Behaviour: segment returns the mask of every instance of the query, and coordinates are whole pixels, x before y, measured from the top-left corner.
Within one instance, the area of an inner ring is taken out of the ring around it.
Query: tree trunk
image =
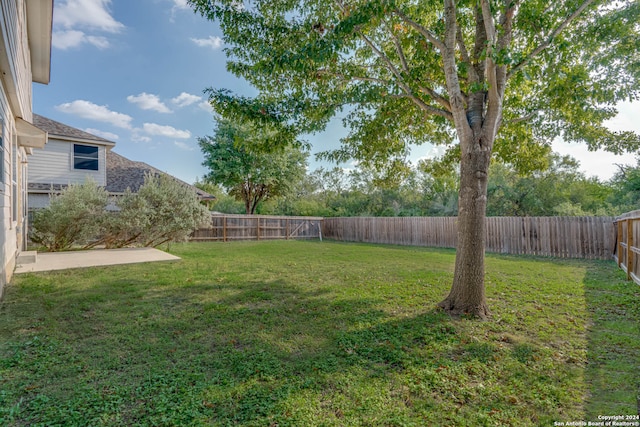
[[[473,143],[465,143],[461,140],[461,147],[470,147],[469,151],[464,149],[461,160],[459,203],[459,210],[457,222],[457,246],[454,277],[453,284],[449,295],[437,305],[452,315],[469,315],[483,319],[491,315],[486,302],[484,280],[485,228],[485,221],[487,197],[488,170],[491,154],[491,143],[486,144],[479,138],[474,138]]]

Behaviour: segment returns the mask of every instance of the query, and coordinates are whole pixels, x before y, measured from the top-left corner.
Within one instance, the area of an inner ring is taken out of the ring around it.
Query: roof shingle
[[[112,151],[107,154],[106,182],[107,180],[106,190],[112,193],[124,193],[128,187],[133,192],[137,192],[144,183],[144,177],[146,173],[169,175],[143,162],[133,161],[122,156]],[[207,199],[214,197],[210,194],[174,177],[171,177],[180,183],[194,190],[199,197]]]
[[[40,129],[47,132],[52,136],[75,139],[91,141],[107,145],[115,145],[115,142],[106,139],[67,125],[33,113],[33,124]]]

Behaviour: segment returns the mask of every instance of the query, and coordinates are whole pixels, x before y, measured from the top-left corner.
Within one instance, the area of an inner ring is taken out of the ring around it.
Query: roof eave
[[[43,148],[48,141],[48,136],[47,132],[42,130],[30,123],[20,118],[16,118],[16,122],[17,140],[19,145],[26,148]]]
[[[53,0],[30,0],[26,2],[27,22],[27,28],[29,43],[33,82],[46,84],[50,83],[51,62],[52,30],[53,8]]]
[[[94,140],[86,138],[80,138],[63,135],[59,135],[51,133],[48,133],[49,139],[54,139],[69,142],[73,142],[105,146],[109,149],[115,147],[116,143],[114,142],[103,140]]]

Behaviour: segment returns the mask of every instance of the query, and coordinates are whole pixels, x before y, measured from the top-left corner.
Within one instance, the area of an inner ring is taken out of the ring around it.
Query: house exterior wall
[[[3,70],[9,70],[3,77],[5,86],[4,94],[9,100],[13,108],[13,117],[20,117],[30,122],[32,121],[32,80],[31,63],[27,30],[25,0],[2,0],[0,4],[3,20],[0,26],[4,51],[5,55],[1,55],[0,62],[3,66]]]
[[[28,181],[31,183],[67,185],[76,183],[80,184],[84,182],[89,178],[93,179],[99,186],[106,186],[106,147],[102,145],[94,144],[87,142],[72,142],[58,139],[54,136],[50,136],[49,140],[43,149],[36,149],[29,159],[29,164]],[[85,145],[89,145],[98,147],[98,171],[84,170],[76,170],[73,166],[73,147],[74,143]],[[30,204],[31,208],[37,207]]]
[[[0,92],[0,115],[2,146],[2,163],[0,169],[0,220],[3,225],[3,231],[0,235],[0,268],[2,268],[2,273],[0,276],[0,297],[3,292],[4,285],[10,281],[12,272],[15,265],[15,257],[17,253],[18,245],[18,236],[16,231],[17,225],[11,217],[12,211],[12,184],[11,179],[12,159],[12,155],[11,151],[13,147],[12,141],[14,133],[15,123],[13,115],[8,103],[7,95],[3,84]]]
[[[11,280],[17,257],[25,241],[26,218],[27,152],[24,147],[18,146],[18,134],[16,130],[16,119],[20,118],[28,122],[32,122],[32,83],[33,79],[26,14],[26,0],[1,0],[0,6],[0,134],[2,138],[0,168],[0,221],[4,227],[0,236],[0,297],[2,297],[5,285]]]
[[[51,195],[42,193],[28,193],[28,206],[30,210],[42,209],[48,207],[50,203]]]

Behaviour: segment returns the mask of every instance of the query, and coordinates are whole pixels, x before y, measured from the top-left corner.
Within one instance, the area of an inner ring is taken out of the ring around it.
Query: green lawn
[[[200,243],[171,246],[171,252],[183,258],[180,262],[109,267],[17,276],[0,304],[0,425],[93,426],[107,425],[340,426],[439,426],[552,425],[556,421],[596,421],[598,415],[630,415],[638,413],[640,350],[640,287],[627,281],[613,262],[564,260],[488,255],[486,285],[493,318],[487,322],[450,318],[433,308],[447,293],[452,277],[454,251],[355,244],[280,241],[276,242]]]

